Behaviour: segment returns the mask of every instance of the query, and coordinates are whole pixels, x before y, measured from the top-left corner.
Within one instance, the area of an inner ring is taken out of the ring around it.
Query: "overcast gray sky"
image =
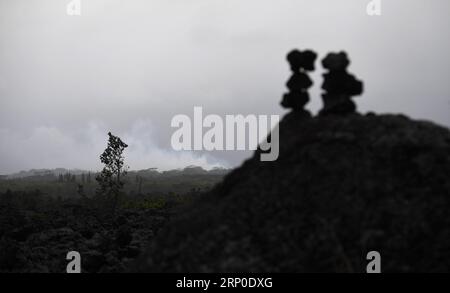
[[[128,165],[133,169],[156,167],[164,170],[194,164],[208,167],[220,165],[237,166],[250,152],[178,153],[170,148],[170,138],[174,130],[169,125],[174,114],[186,114],[192,117],[194,106],[203,106],[205,114],[282,114],[286,112],[278,105],[285,90],[284,85],[290,74],[284,55],[293,48],[316,50],[322,58],[329,51],[347,50],[352,62],[349,70],[365,82],[366,91],[357,101],[360,112],[404,113],[414,118],[431,120],[450,126],[450,64],[449,21],[450,0],[382,0],[382,16],[369,17],[366,13],[367,0],[113,0],[82,0],[82,16],[66,16],[66,6],[71,0],[0,0],[0,173],[16,172],[23,169],[64,167],[69,168],[96,169],[100,167],[98,157],[105,147],[108,130],[120,136],[130,145],[126,155]],[[308,106],[314,113],[321,107],[320,90],[322,69],[318,65],[313,77],[315,84],[311,92],[312,100]]]

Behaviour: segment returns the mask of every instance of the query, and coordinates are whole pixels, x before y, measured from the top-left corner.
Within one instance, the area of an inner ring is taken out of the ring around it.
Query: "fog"
[[[177,152],[171,148],[170,139],[175,129],[170,127],[171,118],[177,114],[193,115],[194,106],[202,106],[205,114],[256,114],[285,114],[279,104],[290,74],[284,55],[293,48],[316,50],[322,59],[327,52],[346,50],[352,61],[349,71],[365,82],[365,93],[356,99],[360,112],[403,113],[413,118],[430,120],[450,127],[449,42],[448,37],[450,2],[445,0],[382,0],[382,16],[368,16],[365,9],[370,0],[324,1],[270,0],[82,0],[81,16],[68,16],[65,9],[70,0],[0,0],[0,173],[16,172],[23,169],[64,167],[96,170],[100,168],[99,155],[105,147],[108,130],[119,136],[129,145],[125,162],[133,169],[156,167],[164,170],[194,165],[210,168],[216,166],[235,167],[252,153],[247,151]],[[321,108],[320,89],[322,69],[319,63],[313,75],[314,84],[308,109],[315,113]]]

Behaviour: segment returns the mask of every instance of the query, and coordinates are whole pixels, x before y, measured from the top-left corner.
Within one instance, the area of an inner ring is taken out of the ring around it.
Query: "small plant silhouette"
[[[109,138],[107,147],[100,157],[101,162],[105,165],[103,169],[96,179],[99,184],[99,188],[96,195],[106,198],[111,204],[112,214],[114,215],[124,183],[122,179],[127,173],[127,169],[124,165],[124,159],[123,152],[128,146],[118,137],[113,135],[109,132],[108,134]]]

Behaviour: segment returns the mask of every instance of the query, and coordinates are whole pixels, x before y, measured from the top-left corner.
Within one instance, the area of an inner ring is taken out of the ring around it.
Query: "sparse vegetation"
[[[100,157],[105,166],[102,172],[94,174],[87,171],[56,169],[25,172],[0,178],[0,272],[64,272],[66,267],[66,253],[73,250],[80,252],[82,256],[82,271],[87,272],[123,272],[127,264],[139,255],[147,243],[164,225],[179,208],[190,202],[220,180],[226,172],[222,170],[206,171],[197,167],[190,167],[180,170],[161,172],[151,169],[131,172],[130,176],[125,177],[123,150],[128,146],[117,137],[109,134],[108,146]],[[91,180],[95,176],[96,180]]]
[[[105,209],[95,199],[95,192],[98,187],[97,182],[83,183],[88,201],[76,192],[76,184],[82,184],[81,175],[77,175],[75,182],[67,181],[59,182],[59,176],[44,178],[40,181],[35,178],[0,180],[0,244],[0,272],[64,272],[66,264],[65,255],[69,250],[78,250],[82,256],[82,268],[84,272],[123,272],[127,264],[139,255],[146,245],[178,210],[195,199],[223,177],[212,172],[207,172],[200,174],[189,174],[191,170],[160,173],[153,170],[149,171],[130,172],[140,174],[141,192],[130,175],[125,181],[123,196],[118,203],[114,217],[101,217]]]
[[[100,160],[105,166],[96,179],[99,184],[99,188],[97,191],[97,196],[105,200],[105,206],[110,206],[112,214],[114,215],[120,197],[123,193],[123,188],[124,184],[123,177],[127,174],[126,168],[124,165],[124,159],[123,152],[128,146],[118,137],[113,135],[109,132],[108,134],[109,138],[107,147],[100,157]],[[79,193],[83,196],[84,194],[82,188],[79,188]]]

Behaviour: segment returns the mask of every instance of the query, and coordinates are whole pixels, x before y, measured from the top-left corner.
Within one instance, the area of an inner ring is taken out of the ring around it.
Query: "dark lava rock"
[[[308,89],[314,84],[308,75],[306,71],[313,71],[315,68],[314,64],[317,57],[316,53],[310,50],[303,51],[293,50],[286,56],[291,68],[292,74],[286,85],[289,90],[289,92],[283,95],[281,105],[285,108],[290,108],[296,111],[305,112],[304,106],[308,103],[309,99]]]
[[[289,62],[291,69],[293,72],[297,72],[303,69],[307,71],[313,71],[315,68],[314,63],[317,57],[316,53],[310,50],[300,51],[296,49],[287,54],[287,61]]]
[[[121,226],[120,226],[116,233],[116,236],[115,241],[116,239],[116,244],[122,247],[128,245],[132,240],[132,230],[129,226],[125,225]]]
[[[92,250],[87,252],[82,255],[82,270],[88,272],[97,272],[101,269],[100,268],[104,266],[106,262],[106,256],[102,253],[98,251]]]
[[[355,76],[347,72],[347,67],[349,66],[350,62],[345,52],[340,52],[338,53],[329,53],[322,61],[323,67],[329,71],[323,75],[324,81],[321,88],[327,92],[322,95],[324,106],[320,113],[321,115],[336,114],[344,114],[354,113],[356,110],[356,104],[351,99],[352,96],[356,96],[362,94],[363,90],[363,81],[357,80]]]
[[[33,227],[29,225],[27,226],[25,226],[19,227],[13,230],[10,235],[7,235],[11,238],[18,241],[25,241],[34,231]]]
[[[131,245],[124,248],[119,251],[119,256],[122,258],[134,258],[140,254],[141,252],[140,248],[137,246],[131,246]]]
[[[366,256],[370,250],[380,251],[383,272],[442,272],[450,270],[450,180],[450,130],[428,122],[414,121],[400,115],[369,115],[325,116],[303,119],[290,113],[280,122],[280,156],[276,162],[261,162],[258,152],[241,166],[232,172],[209,194],[194,204],[192,208],[160,231],[145,253],[135,265],[134,270],[141,272],[365,272],[367,263]]]
[[[0,239],[0,271],[8,270],[9,271],[14,272],[16,267],[18,267],[20,263],[24,262],[23,259],[20,259],[21,254],[20,251],[21,249],[19,243],[15,240],[8,239],[2,238],[4,239]]]

